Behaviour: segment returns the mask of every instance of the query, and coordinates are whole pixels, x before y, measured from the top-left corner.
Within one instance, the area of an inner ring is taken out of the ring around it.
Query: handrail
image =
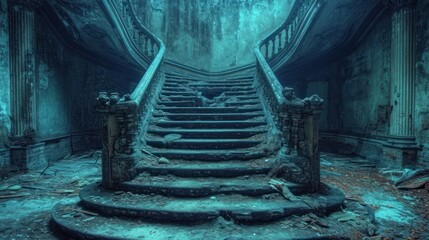
[[[284,62],[286,57],[291,55],[292,50],[296,50],[297,45],[300,42],[307,31],[312,21],[320,9],[324,1],[325,0],[297,0],[289,15],[280,27],[273,31],[258,43],[254,50],[257,61],[257,68],[260,79],[261,78],[265,93],[269,98],[271,110],[275,112],[282,108],[285,103],[291,106],[302,106],[303,104],[298,102],[295,98],[290,101],[286,99],[283,93],[283,87],[274,73],[272,62],[279,59]]]
[[[163,80],[162,66],[164,57],[165,49],[163,42],[154,35],[140,23],[132,6],[130,0],[99,0],[103,9],[110,18],[110,20],[115,27],[121,37],[126,48],[130,54],[139,64],[145,72],[138,84],[131,94],[125,94],[121,99],[118,93],[111,93],[109,97],[107,92],[100,92],[98,99],[98,110],[102,115],[103,164],[102,173],[102,183],[104,187],[111,188],[121,182],[134,178],[136,174],[136,165],[141,156],[139,148],[141,143],[139,139],[143,129],[143,124],[150,114],[152,103],[159,88]]]
[[[275,71],[285,63],[295,51],[309,28],[313,22],[313,20],[319,12],[325,1],[326,0],[296,0],[295,4],[285,22],[278,28],[272,32],[257,44],[257,48],[261,51],[261,53],[270,65],[271,68]]]
[[[283,177],[291,181],[306,184],[314,191],[318,190],[320,186],[320,163],[318,145],[318,116],[323,108],[323,100],[317,95],[302,99],[297,98],[292,88],[283,87],[277,78],[274,72],[276,68],[280,66],[291,57],[296,50],[320,9],[322,4],[325,0],[296,0],[295,4],[290,14],[284,23],[265,38],[258,43],[254,50],[256,57],[256,79],[261,85],[261,91],[264,96],[276,122],[277,127],[282,133],[281,135],[283,144],[282,153],[288,156],[293,156],[289,163],[289,167],[295,169],[295,175],[292,170]]]

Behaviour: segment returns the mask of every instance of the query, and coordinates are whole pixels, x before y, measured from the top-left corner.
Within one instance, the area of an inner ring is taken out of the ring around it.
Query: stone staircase
[[[324,185],[319,193],[308,193],[306,186],[285,181],[287,188],[299,199],[294,201],[287,200],[277,188],[269,184],[270,180],[269,173],[276,161],[277,153],[280,147],[280,137],[276,134],[275,127],[266,111],[257,86],[254,81],[253,73],[216,79],[212,78],[208,79],[176,73],[169,73],[157,98],[151,118],[143,127],[143,158],[137,166],[138,175],[135,179],[121,183],[113,189],[105,189],[98,183],[87,186],[81,191],[79,203],[59,204],[52,210],[52,216],[55,223],[68,234],[83,239],[204,239],[305,239],[312,239],[316,237],[332,235],[334,230],[317,235],[310,231],[292,227],[284,228],[284,220],[293,215],[302,215],[310,213],[327,213],[337,208],[344,202],[344,195],[340,192]]]

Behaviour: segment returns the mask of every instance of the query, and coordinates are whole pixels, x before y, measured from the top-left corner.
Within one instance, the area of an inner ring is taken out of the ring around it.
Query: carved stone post
[[[12,0],[8,1],[9,9],[9,29],[11,80],[11,113],[12,117],[11,126],[12,143],[11,152],[11,162],[23,169],[37,168],[47,163],[44,157],[44,144],[37,142],[36,128],[37,114],[36,110],[35,75],[35,13],[38,1]]]
[[[136,105],[126,97],[122,101],[118,103],[119,99],[118,93],[112,93],[109,98],[106,92],[101,92],[97,100],[99,103],[98,112],[102,114],[102,142],[103,146],[102,157],[102,185],[106,188],[113,188],[122,182],[133,179],[136,175],[136,163],[139,158],[139,150],[137,146],[139,115],[138,117]]]
[[[301,149],[307,157],[309,161],[308,172],[309,170],[309,185],[312,191],[317,191],[320,187],[320,163],[319,140],[319,116],[321,112],[321,108],[313,109],[309,108],[304,115],[304,124],[303,129],[305,138],[302,140],[303,142]]]
[[[310,191],[318,191],[320,187],[320,156],[318,144],[319,138],[319,116],[323,108],[323,101],[319,96],[315,95],[302,100],[295,97],[294,89],[289,88],[284,88],[283,93],[287,101],[285,104],[282,115],[283,123],[283,141],[286,145],[286,153],[289,157],[289,162],[293,164],[289,168],[286,178],[294,182],[307,185]]]
[[[415,28],[414,24],[415,20],[415,16],[416,0],[390,0],[389,3],[393,10],[392,21],[391,54],[391,81],[390,102],[392,109],[390,120],[390,129],[389,134],[391,139],[387,145],[393,149],[387,150],[389,156],[393,156],[399,163],[412,162],[416,159],[416,152],[417,148],[415,140],[415,131],[414,127],[415,115]]]

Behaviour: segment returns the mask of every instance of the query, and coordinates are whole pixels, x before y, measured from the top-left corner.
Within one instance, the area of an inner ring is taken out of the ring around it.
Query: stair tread
[[[151,125],[149,125],[148,132],[151,132],[169,133],[169,132],[174,133],[181,133],[179,132],[186,133],[196,132],[205,133],[211,133],[209,132],[217,133],[243,133],[252,132],[263,133],[269,131],[268,127],[264,126],[250,128],[240,129],[232,129],[228,128],[222,129],[223,128],[213,129],[196,129],[198,128],[192,129],[180,129],[162,128],[157,126]]]
[[[210,195],[227,194],[237,194],[253,196],[275,193],[277,191],[270,187],[269,180],[266,175],[256,175],[231,178],[200,177],[188,178],[180,177],[169,175],[154,176],[144,173],[132,180],[122,183],[119,189],[126,191],[130,191],[134,193],[140,193],[148,194],[155,193],[157,194],[186,197],[197,197]],[[288,183],[288,188],[295,194],[301,193],[306,186],[292,183]]]
[[[249,140],[235,139],[184,139],[180,139],[172,141],[169,141],[164,138],[147,136],[145,138],[146,145],[153,147],[163,148],[180,149],[208,149],[206,150],[213,149],[239,149],[252,147],[256,146],[265,140],[262,138]]]
[[[197,96],[179,96],[171,95],[167,96],[159,95],[159,99],[163,99],[178,100],[186,100],[193,99],[191,100],[199,99],[199,97]],[[259,97],[255,96],[252,97],[236,96],[237,99],[242,100],[248,100],[259,99]]]
[[[162,115],[158,113],[155,112],[154,115],[165,116],[213,116],[213,114],[211,113],[166,113]],[[241,113],[217,113],[216,116],[252,116],[256,115],[261,116],[259,115],[264,115],[264,113],[261,109],[260,111],[251,112]]]
[[[227,188],[231,187],[240,188],[270,188],[269,181],[270,180],[266,175],[254,176],[249,176],[233,178],[212,178],[214,177],[206,178],[185,178],[170,176],[156,176],[156,177],[146,174],[141,174],[134,179],[125,183],[129,184],[138,185],[159,186],[166,187],[191,189],[196,188]],[[291,188],[301,186],[298,184],[292,183],[288,183],[287,186]]]
[[[156,111],[172,112],[177,113],[223,113],[235,113],[254,112],[258,112],[263,110],[262,107],[247,106],[235,107],[177,107],[157,106],[155,110]]]
[[[220,139],[222,138],[216,139],[209,139],[197,138],[191,139],[193,138],[185,138],[187,139],[182,138],[170,142],[181,143],[199,143],[197,142],[206,143],[210,143],[214,144],[219,143],[234,143],[238,142],[247,143],[260,143],[267,137],[263,136],[265,137],[261,137],[258,139]],[[167,141],[162,137],[146,136],[145,139],[146,142],[160,142]]]
[[[240,139],[247,138],[251,137],[255,135],[267,133],[268,129],[266,126],[253,128],[233,129],[195,129],[197,128],[189,129],[165,128],[158,127],[154,125],[149,125],[147,132],[149,134],[163,136],[170,134],[179,134],[185,138],[196,138],[196,137],[208,139],[209,138],[218,138],[229,139],[233,138]]]
[[[180,160],[169,160],[168,164],[161,164],[155,160],[150,161],[146,159],[144,162],[140,162],[137,168],[137,172],[142,173],[147,172],[153,175],[161,175],[170,174],[183,177],[232,177],[256,174],[267,174],[272,169],[273,159],[261,159],[245,161],[212,162],[201,162],[194,160],[190,161]]]
[[[308,194],[297,196],[300,201],[289,201],[283,198],[280,194],[276,194],[269,198],[246,196],[238,194],[220,194],[212,197],[182,198],[158,195],[136,194],[125,192],[120,193],[103,189],[99,184],[90,184],[82,189],[79,195],[83,205],[94,211],[98,211],[108,215],[150,218],[157,220],[166,220],[183,222],[206,221],[221,216],[229,217],[237,220],[250,221],[270,221],[294,214],[303,214],[321,209],[326,209],[340,206],[344,200],[344,195],[338,190],[326,187],[323,192],[316,194]]]
[[[219,86],[219,83],[209,82],[192,82],[184,83],[168,81],[166,79],[164,86],[181,86],[185,85],[192,88],[193,87],[214,87]],[[234,86],[241,87],[241,86],[248,87],[253,87],[253,82],[236,82],[238,83],[232,82],[226,82],[221,84],[223,85],[221,86],[228,87],[236,87]]]
[[[301,227],[293,226],[284,227],[288,220],[271,223],[268,228],[266,225],[259,226],[251,225],[235,225],[230,221],[225,220],[222,218],[202,224],[162,224],[150,222],[146,222],[140,223],[131,219],[119,218],[113,218],[101,215],[93,216],[84,214],[80,217],[75,217],[71,214],[70,209],[74,209],[78,212],[83,212],[88,209],[84,209],[80,204],[73,203],[69,204],[58,203],[52,210],[51,214],[54,222],[69,234],[76,238],[81,239],[145,239],[149,240],[170,239],[247,239],[250,235],[254,239],[290,240],[291,239],[313,239],[332,238],[332,236],[344,236],[344,234],[338,232],[336,227],[327,228],[322,232],[316,232],[311,229],[304,229]],[[353,232],[349,227],[343,231],[349,232]],[[130,231],[123,231],[127,229]]]
[[[168,159],[180,159],[212,162],[219,161],[244,160],[248,160],[261,158],[267,156],[267,154],[264,149],[260,149],[256,147],[235,149],[183,149],[163,148],[147,147],[148,151],[157,156],[164,157]]]

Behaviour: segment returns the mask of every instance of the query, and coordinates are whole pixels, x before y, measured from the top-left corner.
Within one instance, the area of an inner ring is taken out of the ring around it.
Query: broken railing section
[[[97,111],[102,114],[102,142],[103,146],[102,161],[102,185],[106,188],[111,188],[124,181],[130,180],[136,176],[136,164],[141,159],[140,142],[140,136],[143,121],[147,118],[156,94],[164,79],[164,75],[162,71],[162,67],[165,50],[163,42],[141,25],[137,18],[129,0],[116,1],[110,0],[102,0],[103,6],[120,34],[123,42],[131,55],[140,65],[142,70],[146,69],[142,78],[132,94],[126,94],[120,97],[118,93],[114,93],[100,92],[97,99],[98,105]]]
[[[319,115],[323,108],[323,101],[318,95],[314,95],[308,98],[302,99],[296,98],[293,88],[283,88],[273,72],[258,49],[256,49],[257,65],[257,79],[261,85],[264,96],[267,101],[270,110],[275,120],[277,127],[282,131],[282,143],[283,147],[278,158],[278,163],[273,169],[270,174],[271,176],[280,177],[288,181],[306,185],[313,191],[317,191],[320,186],[320,161],[318,144],[319,134]]]

